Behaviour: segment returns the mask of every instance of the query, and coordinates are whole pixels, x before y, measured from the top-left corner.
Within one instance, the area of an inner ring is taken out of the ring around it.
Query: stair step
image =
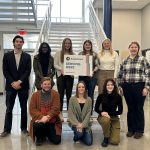
[[[20,7],[32,7],[31,2],[29,3],[22,2],[16,1],[15,2],[11,1],[12,2],[8,1],[10,2],[4,1],[6,2],[0,2],[0,7],[8,7],[6,8],[13,7],[15,8]]]

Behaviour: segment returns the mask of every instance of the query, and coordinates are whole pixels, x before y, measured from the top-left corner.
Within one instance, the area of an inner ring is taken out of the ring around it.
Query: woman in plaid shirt
[[[120,89],[125,98],[127,104],[128,110],[127,117],[128,131],[126,135],[128,137],[132,137],[133,135],[135,139],[138,139],[142,137],[144,132],[144,112],[143,108],[145,99],[149,89],[150,83],[150,66],[148,62],[145,57],[139,55],[140,46],[138,42],[132,42],[129,46],[130,55],[124,60],[121,66],[118,76],[118,84],[121,88]]]

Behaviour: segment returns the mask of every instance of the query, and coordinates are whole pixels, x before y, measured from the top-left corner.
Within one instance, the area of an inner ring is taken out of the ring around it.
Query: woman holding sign
[[[74,77],[69,75],[64,75],[64,55],[72,55],[74,54],[72,48],[72,43],[71,39],[67,38],[65,38],[62,43],[62,47],[61,51],[57,51],[54,57],[54,66],[56,70],[57,87],[60,97],[60,101],[61,105],[60,109],[62,112],[63,108],[63,104],[64,94],[66,91],[67,104],[67,108],[68,110],[68,105],[70,97],[71,97],[73,85],[74,79]],[[59,115],[62,122],[64,121],[64,119],[62,113],[59,114],[61,115]]]
[[[97,82],[96,73],[98,71],[99,65],[99,61],[97,53],[93,51],[93,49],[92,42],[90,40],[86,40],[83,44],[83,51],[78,54],[81,55],[91,56],[93,57],[92,62],[92,74],[88,76],[79,76],[79,81],[84,81],[84,82],[86,86],[88,91],[88,95],[92,100],[92,107],[93,109],[94,93],[95,87]]]

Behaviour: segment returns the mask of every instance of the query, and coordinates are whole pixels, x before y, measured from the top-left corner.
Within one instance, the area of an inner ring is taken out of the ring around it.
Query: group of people
[[[120,141],[120,124],[119,115],[121,115],[123,111],[123,106],[122,97],[120,94],[124,95],[128,109],[127,118],[128,131],[126,135],[128,137],[134,136],[135,140],[142,137],[144,132],[144,110],[143,110],[145,98],[148,93],[150,85],[150,66],[145,57],[139,55],[140,46],[138,42],[132,42],[129,46],[129,56],[123,61],[119,68],[119,62],[118,53],[112,49],[110,39],[105,39],[102,44],[102,50],[98,53],[94,52],[91,40],[86,40],[83,44],[83,51],[78,54],[81,55],[89,55],[93,57],[92,64],[93,68],[91,76],[79,76],[79,82],[77,83],[75,95],[72,97],[72,91],[74,83],[74,76],[64,74],[64,55],[76,55],[73,51],[71,39],[65,38],[62,43],[62,47],[61,51],[57,51],[53,59],[51,55],[51,49],[47,42],[41,43],[38,54],[34,56],[33,67],[35,74],[35,84],[37,91],[32,94],[29,106],[29,112],[31,117],[30,128],[30,134],[36,145],[40,145],[44,142],[46,138],[55,144],[59,144],[61,140],[62,123],[64,120],[62,112],[63,110],[63,106],[64,94],[66,93],[68,116],[68,123],[74,133],[73,139],[75,143],[81,141],[87,145],[92,145],[93,141],[90,118],[92,114],[93,108],[99,114],[97,119],[102,128],[104,137],[101,146],[106,147],[110,143],[114,145],[118,145]],[[18,93],[21,109],[21,129],[23,134],[28,134],[27,127],[27,104],[29,85],[29,77],[31,69],[31,59],[30,55],[22,51],[22,47],[24,43],[23,37],[17,35],[13,40],[14,50],[5,54],[3,58],[3,72],[6,79],[6,109],[4,129],[0,136],[1,137],[7,136],[11,133],[12,119],[12,112],[16,96]],[[94,107],[94,91],[97,84],[99,93]],[[56,71],[56,80],[58,92],[51,88],[55,85],[53,78]]]

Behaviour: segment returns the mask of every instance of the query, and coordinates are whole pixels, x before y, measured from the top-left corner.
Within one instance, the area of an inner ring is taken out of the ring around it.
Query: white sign
[[[91,76],[92,74],[92,56],[80,55],[65,55],[64,58],[64,74],[66,75],[81,76]]]

